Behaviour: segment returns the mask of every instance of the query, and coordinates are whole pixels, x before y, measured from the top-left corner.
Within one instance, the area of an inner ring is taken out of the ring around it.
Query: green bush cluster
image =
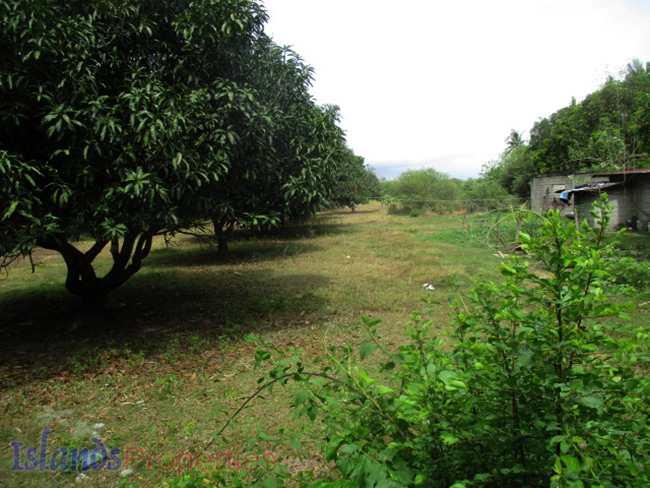
[[[537,238],[521,233],[520,245],[536,258],[517,257],[502,265],[503,284],[478,283],[465,301],[459,301],[447,338],[435,339],[434,324],[418,312],[411,316],[409,343],[394,350],[384,347],[376,331],[378,322],[364,319],[363,328],[369,336],[357,352],[348,347],[332,347],[330,366],[313,374],[294,352],[277,351],[269,381],[276,382],[294,380],[303,384],[295,399],[297,413],[324,423],[322,443],[325,459],[335,465],[342,478],[318,481],[313,487],[433,487],[437,488],[502,487],[540,487],[605,488],[650,486],[649,384],[635,366],[639,359],[633,346],[622,347],[612,338],[625,321],[609,319],[627,316],[620,305],[609,298],[622,291],[604,269],[613,248],[604,240],[609,208],[605,199],[596,218],[600,225],[597,229],[565,222],[553,211],[545,217]],[[260,361],[274,356],[268,349],[259,349],[255,357]]]
[[[465,205],[462,193],[461,182],[431,168],[419,170],[412,170],[401,173],[395,181],[384,182],[383,191],[392,201],[389,207],[389,213],[407,215],[416,217],[427,211],[432,211],[438,213],[444,213],[461,210]]]
[[[616,278],[617,282],[630,285],[640,290],[645,290],[650,288],[650,267],[648,261],[639,260],[629,256],[626,256],[619,259],[614,260],[609,263],[607,268],[610,273]]]

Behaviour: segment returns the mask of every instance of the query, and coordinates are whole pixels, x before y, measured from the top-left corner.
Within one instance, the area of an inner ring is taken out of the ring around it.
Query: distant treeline
[[[384,193],[402,200],[436,200],[444,202],[426,206],[436,210],[451,210],[454,206],[443,201],[468,199],[500,201],[511,196],[523,199],[530,198],[530,179],[535,175],[551,173],[572,173],[578,171],[622,170],[628,168],[650,167],[650,62],[644,63],[636,58],[626,66],[619,78],[610,76],[601,88],[578,103],[574,98],[571,104],[534,123],[527,138],[513,129],[505,141],[506,147],[498,159],[485,165],[479,178],[467,181],[457,180],[431,169],[404,172],[394,181],[383,183]]]

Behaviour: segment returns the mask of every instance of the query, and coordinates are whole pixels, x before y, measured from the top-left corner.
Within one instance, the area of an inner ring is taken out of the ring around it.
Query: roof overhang
[[[613,187],[619,186],[623,186],[625,184],[622,182],[608,182],[606,183],[599,183],[591,185],[584,187],[567,190],[568,193],[589,192],[600,192]]]

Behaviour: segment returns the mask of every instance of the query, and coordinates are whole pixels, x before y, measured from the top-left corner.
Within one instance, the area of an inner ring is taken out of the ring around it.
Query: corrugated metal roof
[[[645,168],[643,169],[626,170],[620,171],[616,171],[603,173],[599,173],[592,175],[595,176],[608,176],[612,175],[637,174],[650,174],[650,168]]]
[[[600,183],[595,185],[585,186],[585,187],[568,190],[569,193],[578,192],[588,192],[601,191],[611,187],[620,186],[624,184],[623,182],[612,182],[608,183]]]

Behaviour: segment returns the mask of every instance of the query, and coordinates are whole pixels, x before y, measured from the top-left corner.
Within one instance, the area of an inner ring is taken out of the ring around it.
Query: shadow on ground
[[[373,208],[369,209],[357,209],[354,211],[347,209],[332,210],[328,211],[325,215],[329,216],[334,215],[343,215],[366,214],[375,213],[379,212],[379,208]]]
[[[203,238],[199,240],[187,238],[178,246],[173,245],[166,248],[154,249],[147,258],[147,266],[214,266],[253,263],[260,263],[274,261],[282,258],[315,252],[322,248],[311,242],[284,240],[280,241],[275,239],[240,240],[229,243],[229,250],[226,256],[219,255],[217,244]]]
[[[152,251],[142,270],[109,296],[104,310],[90,312],[84,311],[78,298],[69,294],[63,287],[36,287],[19,291],[6,290],[0,297],[0,333],[4,339],[0,344],[0,390],[17,384],[51,378],[97,360],[101,355],[114,350],[119,354],[155,355],[173,346],[182,349],[184,340],[199,336],[206,340],[227,341],[253,331],[290,327],[303,328],[310,313],[324,311],[329,305],[316,290],[329,285],[329,280],[321,275],[288,272],[271,262],[321,250],[317,237],[355,232],[355,226],[331,220],[332,215],[351,214],[348,210],[322,213],[308,222],[289,225],[280,231],[259,237],[243,232],[233,234],[226,260],[220,257],[212,236],[201,237],[177,236],[176,245]]]
[[[182,352],[184,340],[190,337],[227,342],[254,331],[262,331],[269,328],[303,327],[302,315],[321,310],[328,305],[315,291],[329,284],[324,276],[305,274],[283,274],[281,278],[271,269],[248,270],[242,275],[230,270],[210,271],[176,268],[160,269],[137,275],[110,296],[104,310],[91,312],[84,311],[78,299],[64,291],[45,293],[37,290],[4,294],[0,303],[3,318],[0,331],[4,339],[0,345],[0,390],[13,385],[52,378],[80,367],[84,361],[91,363],[104,351],[114,350],[122,354],[156,355],[172,346]]]
[[[270,262],[280,258],[315,252],[323,248],[310,238],[324,236],[333,236],[347,233],[355,232],[354,227],[346,224],[321,223],[315,224],[293,224],[277,232],[270,232],[263,234],[253,234],[247,231],[234,232],[228,242],[228,252],[226,256],[220,256],[215,236],[207,234],[196,237],[185,235],[178,236],[168,247],[153,250],[147,259],[147,265],[164,266],[196,266],[234,264],[256,262]]]

